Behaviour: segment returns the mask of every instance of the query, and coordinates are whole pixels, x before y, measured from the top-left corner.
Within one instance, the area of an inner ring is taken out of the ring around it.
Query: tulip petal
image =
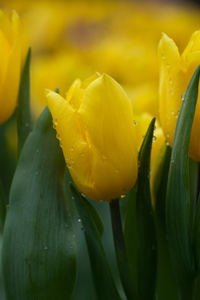
[[[182,55],[182,64],[181,64],[183,71],[187,71],[189,67],[190,66],[194,64],[196,65],[196,68],[200,60],[200,31],[195,31],[192,35],[190,40]]]
[[[69,90],[66,95],[66,100],[72,105],[74,109],[78,109],[80,105],[81,86],[81,81],[80,79],[76,79],[73,83],[69,89]]]
[[[118,170],[121,178],[121,186],[127,187],[131,187],[135,181],[137,174],[137,156],[135,140],[135,129],[133,123],[133,116],[130,102],[120,85],[107,75],[102,75],[91,83],[85,90],[80,108],[78,112],[86,127],[91,144],[94,146],[96,155],[98,154],[98,158],[94,158],[93,165],[93,171],[97,165],[98,166],[93,173],[94,181],[97,185],[100,185],[101,181],[108,181],[109,185],[112,181],[106,175],[116,177],[118,176],[113,174],[113,170]],[[108,164],[110,167],[110,175],[106,172]]]
[[[91,170],[90,155],[91,151],[87,142],[83,126],[77,114],[72,106],[62,97],[58,94],[54,92],[48,91],[47,94],[47,100],[49,108],[53,116],[54,124],[56,128],[57,133],[57,137],[60,141],[61,146],[63,149],[64,157],[70,172],[75,183],[81,192],[87,194],[93,186],[91,179]]]
[[[177,47],[173,40],[169,38],[165,33],[163,35],[159,43],[158,52],[161,66],[160,71],[160,79],[159,96],[160,102],[159,100],[160,122],[162,127],[165,133],[167,141],[172,145],[177,118],[178,113],[181,105],[181,96],[184,92],[182,86],[183,86],[182,81],[180,74],[180,55]]]
[[[1,10],[0,11],[0,27],[2,32],[5,36],[10,37],[11,34],[10,23],[9,19],[5,13]]]
[[[10,51],[10,46],[7,40],[1,30],[0,32],[0,57],[3,59],[1,59],[0,76],[0,86],[1,86],[5,76],[6,66],[7,66],[8,58]]]
[[[9,52],[5,73],[3,77],[3,80],[0,87],[0,91],[2,102],[1,100],[0,115],[0,123],[4,122],[4,121],[10,117],[14,110],[16,105],[19,85],[21,66],[21,50],[19,36],[19,19],[16,13],[13,13],[11,25],[13,45],[12,44],[11,49]],[[5,53],[3,56],[4,57]]]

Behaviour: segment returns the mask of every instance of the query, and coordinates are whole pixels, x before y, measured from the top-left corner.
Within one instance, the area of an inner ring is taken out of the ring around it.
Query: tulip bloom
[[[172,147],[178,114],[188,85],[193,73],[200,62],[200,31],[193,32],[193,34],[187,46],[182,55],[180,55],[177,47],[173,40],[164,33],[160,41],[158,50],[160,62],[160,83],[159,98],[160,122],[165,134],[167,140]],[[192,130],[189,155],[195,160],[200,161],[200,141],[199,137],[200,111],[200,95],[198,98],[196,111]]]
[[[65,159],[70,172],[75,183],[81,192],[90,198],[98,201],[102,200],[109,201],[127,193],[135,183],[137,175],[137,156],[136,141],[134,121],[131,104],[126,94],[119,84],[107,75],[102,75],[96,74],[85,81],[76,80],[69,90],[65,99],[55,92],[47,91],[47,97],[48,105],[52,114],[57,133],[63,150]]]
[[[0,12],[0,73],[0,124],[7,120],[10,117],[14,110],[16,105],[19,85],[21,66],[20,33],[19,35],[19,19],[18,15],[14,12],[13,12],[10,20],[1,10]]]

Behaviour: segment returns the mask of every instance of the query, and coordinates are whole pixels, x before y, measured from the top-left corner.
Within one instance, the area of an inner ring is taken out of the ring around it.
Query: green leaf
[[[6,207],[5,192],[3,188],[3,185],[0,180],[0,233],[4,232],[3,231],[4,223],[5,223],[6,213]]]
[[[169,173],[168,180],[166,200],[166,219],[169,244],[172,261],[177,278],[183,289],[182,295],[186,297],[192,297],[191,292],[191,286],[195,272],[194,255],[192,245],[191,229],[192,225],[191,212],[190,186],[189,171],[189,160],[188,156],[190,141],[190,137],[198,94],[198,90],[200,67],[198,67],[195,72],[190,82],[181,108],[176,127],[174,142],[172,150]]]
[[[139,299],[144,300],[151,300],[155,299],[156,278],[157,260],[157,254],[156,237],[154,219],[152,206],[151,202],[150,185],[149,181],[150,169],[150,158],[152,142],[155,121],[155,117],[150,124],[142,145],[139,154],[138,187],[137,185],[136,204],[137,234],[138,250],[137,256],[138,256],[137,262],[138,274],[138,289]]]
[[[112,224],[113,238],[114,240],[115,250],[118,266],[121,282],[125,292],[127,299],[136,299],[136,293],[135,291],[133,282],[129,268],[126,251],[124,237],[122,226],[121,217],[120,207],[119,203],[119,199],[117,198],[118,199],[114,199],[109,203],[110,207],[110,212]]]
[[[200,275],[200,195],[199,193],[196,209],[195,214],[194,231],[194,239],[195,255],[196,263],[199,275]]]
[[[134,286],[135,285],[134,289],[136,290],[137,284],[137,243],[136,222],[136,194],[137,186],[134,186],[131,190],[127,195],[127,203],[125,211],[124,230],[124,237],[126,249],[128,263],[130,272],[133,282]]]
[[[13,128],[15,127],[15,122],[16,114],[13,114],[9,120],[8,120],[4,123],[0,125],[0,176],[0,180],[2,184],[3,192],[5,201],[8,205],[10,188],[13,177],[16,167],[16,165],[17,155],[13,155],[13,153],[11,153],[11,149],[9,147],[8,142],[8,138],[11,138],[11,136],[8,136],[8,132]]]
[[[153,186],[153,192],[155,199],[155,206],[156,216],[158,220],[160,226],[162,226],[163,234],[165,234],[166,228],[166,222],[165,218],[166,214],[166,196],[167,184],[169,169],[171,154],[171,149],[169,145],[164,145],[164,146],[161,150],[162,161],[161,161],[154,178],[152,186]]]
[[[89,215],[90,215],[90,217],[96,226],[97,229],[101,237],[104,231],[104,226],[101,218],[98,212],[97,211],[87,199],[85,197],[85,202],[84,204],[87,210]]]
[[[5,225],[3,243],[3,271],[7,300],[42,300],[46,299],[51,300],[62,300],[71,299],[75,281],[76,273],[75,242],[75,237],[72,228],[71,218],[69,211],[68,204],[64,188],[64,175],[65,165],[63,155],[57,139],[55,130],[52,127],[52,121],[51,116],[47,108],[46,108],[40,117],[33,131],[27,139],[23,148],[11,187],[10,202]]]
[[[30,105],[30,73],[31,53],[31,49],[29,48],[26,59],[23,71],[21,77],[18,99],[17,116],[18,139],[18,145],[19,153],[20,153],[26,139],[32,128]]]
[[[108,300],[112,299],[119,300],[120,298],[113,279],[111,272],[100,237],[100,235],[93,218],[90,214],[91,210],[88,210],[88,206],[85,198],[81,196],[81,194],[77,191],[73,185],[71,185],[72,192],[76,205],[78,211],[80,215],[80,220],[82,223],[88,248],[89,255],[92,269],[94,282],[97,294],[97,298],[100,300]]]
[[[166,217],[165,219],[166,211],[166,192],[168,176],[170,161],[171,154],[171,150],[170,146],[166,143],[161,149],[156,162],[157,166],[157,169],[154,175],[152,186],[153,186],[153,192],[155,204],[156,223],[157,243],[158,259],[156,292],[158,300],[178,300],[178,293],[176,281],[174,277],[171,261],[170,259],[166,233]]]

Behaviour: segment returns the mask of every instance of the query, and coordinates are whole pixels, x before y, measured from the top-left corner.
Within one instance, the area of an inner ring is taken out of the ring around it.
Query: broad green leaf
[[[177,300],[178,296],[177,285],[174,276],[172,266],[169,255],[169,250],[167,241],[166,230],[166,222],[165,218],[166,212],[166,193],[167,183],[169,168],[171,153],[171,147],[167,144],[161,148],[159,155],[158,153],[157,169],[154,175],[153,182],[153,190],[155,210],[156,218],[157,247],[158,255],[157,279],[156,288],[157,300]]]
[[[137,241],[138,245],[137,250],[137,268],[138,280],[137,278],[139,299],[144,300],[151,300],[155,299],[156,278],[157,262],[157,252],[156,237],[154,219],[152,206],[151,199],[149,178],[150,172],[150,158],[155,119],[153,119],[150,124],[147,132],[142,144],[139,154],[139,160],[138,181],[136,197],[136,207]]]
[[[15,119],[17,114],[13,114],[11,118],[6,122],[0,125],[0,180],[2,184],[3,191],[5,199],[5,201],[8,205],[9,199],[9,194],[11,183],[13,178],[14,172],[16,168],[17,154],[15,154],[9,146],[9,139],[13,138],[12,134],[14,129],[16,125]],[[10,130],[11,132],[11,137],[10,134]]]
[[[199,193],[196,209],[195,214],[194,231],[194,239],[195,255],[196,263],[198,271],[199,276],[200,274],[200,195]]]
[[[108,263],[102,243],[99,232],[93,218],[90,214],[91,210],[88,210],[88,206],[85,198],[81,196],[81,194],[77,191],[73,185],[71,185],[72,194],[76,204],[76,206],[80,216],[80,222],[82,222],[84,232],[88,248],[89,255],[92,269],[94,282],[97,294],[97,298],[100,300],[108,300],[112,299],[119,300],[120,298],[113,279],[111,272],[110,267]]]
[[[5,192],[3,188],[3,184],[1,183],[1,179],[0,182],[0,233],[4,232],[3,231],[4,223],[5,223],[6,213],[6,207]]]
[[[2,271],[2,258],[0,261],[0,299],[2,300],[6,300],[5,291],[3,282]],[[0,256],[1,258],[2,248],[2,235],[0,235]]]
[[[22,149],[24,143],[26,139],[32,128],[30,105],[30,73],[31,53],[31,49],[29,48],[21,77],[19,91],[18,99],[17,116],[18,137],[18,144],[19,154]]]
[[[7,300],[42,300],[46,299],[51,300],[62,300],[71,299],[76,276],[75,237],[72,228],[71,218],[69,211],[67,199],[64,188],[64,175],[65,165],[63,155],[57,139],[55,130],[52,127],[52,121],[51,116],[47,108],[46,108],[39,118],[33,131],[29,136],[26,141],[22,151],[12,184],[10,198],[10,206],[8,210],[5,226],[3,241],[3,271]]]
[[[101,237],[102,235],[104,230],[104,226],[100,216],[96,209],[95,209],[89,201],[85,198],[85,203],[84,203],[87,210],[91,218],[96,226],[97,229],[100,235]]]
[[[189,166],[189,160],[188,155],[190,142],[190,138],[198,93],[199,76],[200,68],[198,66],[191,80],[187,89],[177,122],[174,141],[172,151],[170,165],[168,180],[166,199],[166,219],[169,244],[172,261],[177,278],[182,288],[182,296],[185,297],[192,297],[191,293],[192,289],[192,284],[195,273],[194,253],[193,253],[191,232],[192,228],[190,191]]]
[[[93,205],[84,197],[85,201],[85,204],[90,215],[90,216],[95,224],[100,235],[101,237],[104,231],[104,225],[102,220],[99,214]],[[72,216],[74,219],[74,217],[77,213],[76,206],[73,199],[73,193],[71,187],[71,185],[73,182],[71,175],[68,169],[67,169],[65,173],[65,188],[68,196],[71,201],[70,202],[70,206],[71,210],[75,210],[72,212]]]

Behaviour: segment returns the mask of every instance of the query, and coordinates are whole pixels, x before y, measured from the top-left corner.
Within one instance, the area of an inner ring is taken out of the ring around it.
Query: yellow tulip
[[[137,176],[137,157],[135,128],[131,104],[126,94],[119,84],[107,75],[102,75],[96,74],[84,81],[76,80],[68,91],[66,99],[52,91],[47,91],[47,100],[64,154],[65,159],[70,172],[75,183],[81,192],[90,198],[98,201],[102,200],[109,201],[127,193],[135,183]]]
[[[13,12],[10,20],[1,10],[0,12],[0,124],[7,120],[11,115],[15,108],[17,99],[21,67],[21,53],[20,46],[19,23],[19,19],[18,15],[14,12]]]
[[[184,52],[180,55],[177,47],[174,41],[165,34],[164,33],[160,41],[158,50],[160,62],[160,79],[159,100],[160,122],[165,134],[167,140],[172,147],[178,114],[188,85],[193,73],[200,62],[200,31],[193,32],[193,34]],[[200,95],[198,98],[196,111],[192,130],[189,156],[200,162],[200,139],[198,138],[199,134],[200,114]]]

